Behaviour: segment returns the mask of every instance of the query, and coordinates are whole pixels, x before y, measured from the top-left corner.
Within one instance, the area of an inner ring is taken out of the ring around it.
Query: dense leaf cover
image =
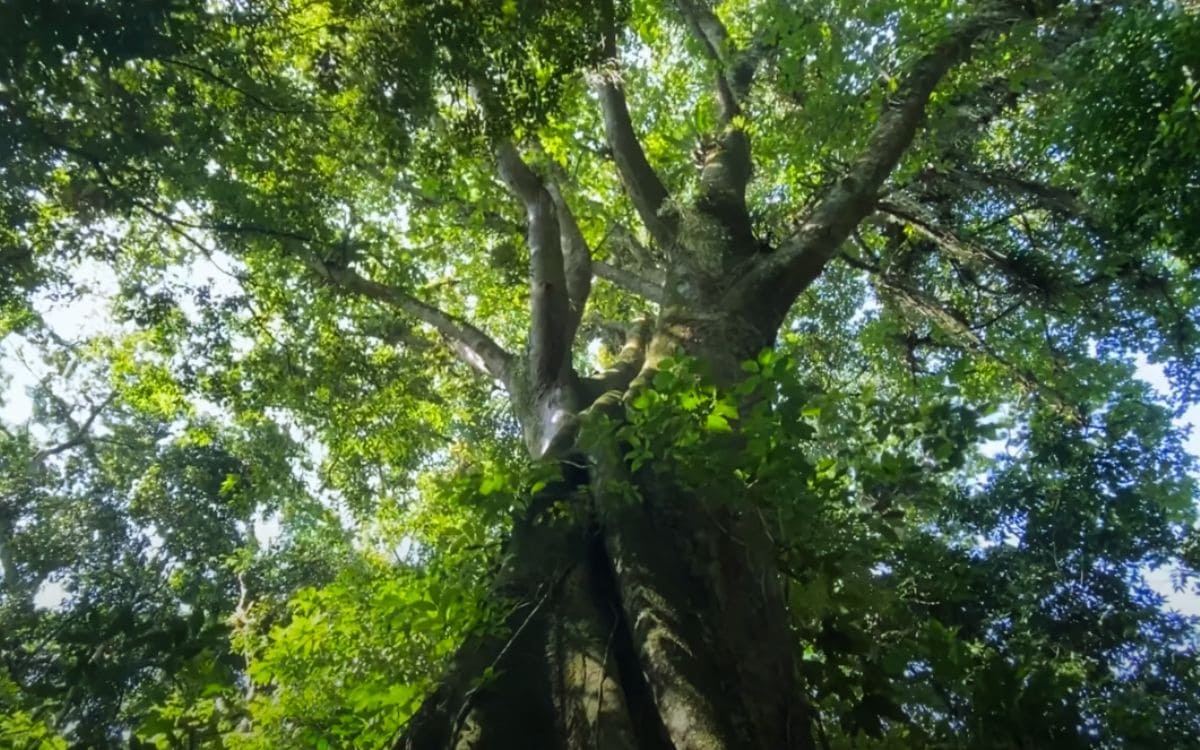
[[[622,183],[596,92],[597,81],[620,77],[646,158],[671,194],[661,217],[700,197],[712,153],[743,132],[754,146],[747,194],[751,238],[762,256],[782,252],[866,147],[911,67],[981,4],[953,0],[11,0],[0,9],[0,373],[10,388],[0,438],[0,746],[205,748],[384,747],[418,708],[464,639],[497,631],[512,603],[491,595],[512,521],[559,474],[529,457],[500,376],[461,351],[522,350],[537,329],[526,212],[496,173],[495,142],[516,143],[531,170],[562,192],[591,251],[595,280],[574,336],[573,366],[583,374],[619,365],[624,330],[660,309],[661,277],[679,263]],[[716,505],[761,517],[783,577],[802,685],[823,747],[1194,747],[1200,737],[1200,641],[1195,620],[1164,610],[1149,570],[1169,566],[1194,591],[1200,566],[1195,469],[1172,418],[1200,400],[1200,16],[1188,2],[1056,3],[980,43],[929,95],[924,126],[837,254],[791,306],[774,346],[743,363],[736,379],[684,355],[663,358],[619,418],[595,418],[583,430],[615,432],[630,471],[669,465]],[[725,76],[725,52],[696,30],[697,7],[720,19],[725,45],[751,52],[757,72],[732,117],[713,76]],[[1167,397],[1134,378],[1135,359],[1162,365],[1172,391]]]

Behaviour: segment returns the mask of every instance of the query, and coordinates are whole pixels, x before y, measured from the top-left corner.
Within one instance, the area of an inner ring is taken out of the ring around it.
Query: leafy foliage
[[[619,76],[647,159],[672,197],[660,214],[703,236],[704,166],[732,128],[753,142],[753,177],[746,187],[755,254],[770,256],[796,237],[865,147],[914,63],[975,9],[975,3],[922,0],[818,3],[734,0],[710,4],[732,47],[753,52],[758,74],[735,117],[725,117],[711,82],[725,63],[689,26],[685,3],[348,1],[27,0],[0,8],[0,177],[0,372],[10,383],[0,431],[0,745],[16,747],[380,747],[394,738],[472,636],[509,637],[500,623],[521,605],[493,588],[513,525],[531,513],[586,516],[571,503],[538,504],[560,469],[527,459],[507,395],[454,348],[464,320],[508,352],[526,352],[537,285],[526,282],[536,252],[523,237],[531,220],[495,176],[496,142],[522,143],[531,171],[561,191],[595,260],[671,289],[697,261],[641,227],[590,85]],[[930,95],[926,126],[835,259],[793,304],[772,347],[728,378],[701,358],[663,354],[614,408],[583,411],[583,434],[613,438],[629,478],[666,477],[705,501],[687,512],[759,518],[778,563],[801,677],[824,747],[1190,747],[1200,733],[1197,621],[1168,610],[1145,576],[1165,566],[1194,591],[1200,558],[1195,464],[1173,419],[1200,399],[1200,57],[1200,15],[1168,2],[1063,4],[1048,21],[1023,21],[984,43]],[[635,295],[598,265],[570,362],[578,372],[620,370],[624,327],[673,308]],[[1163,367],[1172,392],[1163,398],[1133,376],[1139,356]],[[369,294],[338,281],[341,271],[377,284]],[[642,502],[631,480],[618,502]]]

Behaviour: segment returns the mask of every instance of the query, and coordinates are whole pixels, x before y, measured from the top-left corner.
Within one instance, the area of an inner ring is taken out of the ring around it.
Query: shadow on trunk
[[[806,749],[813,747],[809,713],[796,681],[786,619],[768,540],[751,514],[698,512],[699,499],[678,491],[670,483],[638,476],[639,501],[600,498],[605,482],[594,476],[551,484],[539,493],[525,519],[515,525],[494,590],[497,596],[513,603],[499,628],[470,637],[461,647],[441,683],[412,718],[395,747],[404,750],[440,750],[444,748],[627,748],[634,750]],[[562,501],[591,512],[550,513]]]

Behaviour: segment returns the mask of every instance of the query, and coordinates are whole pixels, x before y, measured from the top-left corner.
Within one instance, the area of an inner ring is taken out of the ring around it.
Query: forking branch
[[[657,304],[662,304],[665,298],[663,289],[664,281],[660,276],[653,278],[604,261],[595,261],[592,265],[595,276],[606,280],[624,290]]]
[[[988,3],[976,13],[956,24],[941,42],[914,62],[898,91],[881,114],[863,150],[845,174],[831,186],[824,198],[816,205],[796,234],[773,254],[764,259],[730,290],[731,301],[756,310],[764,326],[777,327],[798,295],[815,280],[853,230],[874,208],[881,186],[909,148],[918,132],[931,93],[951,69],[970,58],[973,46],[986,35],[1003,30],[1056,6],[1057,2],[1029,4],[1006,0]]]
[[[593,273],[591,251],[565,198],[557,181],[552,178],[545,180],[545,187],[555,205],[559,228],[566,287],[569,300],[570,312],[567,329],[567,342],[572,342],[585,308],[590,293]]]

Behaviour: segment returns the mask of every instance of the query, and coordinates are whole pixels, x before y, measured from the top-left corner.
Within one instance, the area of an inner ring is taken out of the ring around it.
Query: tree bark
[[[510,545],[510,560],[496,589],[513,604],[500,633],[469,639],[441,684],[409,724],[396,747],[415,750],[530,748],[664,750],[780,749],[813,747],[808,709],[796,681],[783,601],[761,526],[751,514],[711,509],[730,505],[727,498],[696,498],[663,477],[630,477],[641,495],[637,501],[610,498],[609,510],[593,512],[585,522],[530,517]],[[572,493],[572,503],[604,493],[608,479],[595,477]],[[539,506],[554,499],[543,495]]]
[[[407,727],[396,747],[417,750],[484,748],[628,748],[632,750],[776,750],[814,748],[811,715],[796,676],[786,610],[769,535],[749,505],[728,497],[707,497],[674,478],[672,468],[662,463],[629,473],[619,445],[582,445],[564,466],[564,480],[540,490],[527,516],[515,525],[496,587],[497,595],[513,603],[499,634],[468,639],[441,683]],[[701,357],[719,379],[731,384],[738,362],[770,343],[758,334],[730,342],[738,322],[676,310],[660,317],[631,390],[650,387],[654,367],[663,355],[684,352]],[[553,506],[569,508],[567,514],[543,512]]]

